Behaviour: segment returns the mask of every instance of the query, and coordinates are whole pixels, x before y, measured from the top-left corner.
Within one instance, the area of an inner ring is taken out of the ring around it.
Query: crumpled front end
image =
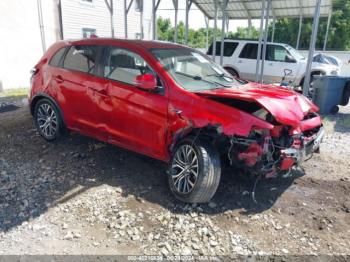
[[[292,168],[298,166],[303,162],[311,158],[314,152],[319,152],[320,144],[323,138],[325,132],[319,116],[315,113],[310,113],[302,120],[298,126],[294,127],[283,125],[275,125],[273,129],[269,130],[252,130],[251,134],[247,138],[232,136],[229,140],[230,146],[228,152],[228,157],[231,164],[242,168],[251,174],[262,176],[267,178],[274,177],[280,174],[284,174],[289,173]]]

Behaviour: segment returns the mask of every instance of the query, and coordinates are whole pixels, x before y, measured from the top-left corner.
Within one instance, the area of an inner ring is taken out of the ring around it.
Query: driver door
[[[291,71],[289,75],[285,79],[286,82],[292,81],[293,82],[298,72],[298,62],[294,59],[286,48],[280,45],[268,44],[267,47],[266,58],[264,72],[264,80],[271,83],[274,82],[281,82],[283,77],[285,73],[285,68]]]
[[[104,48],[104,58],[101,64],[101,73],[107,85],[108,100],[106,100],[105,104],[101,104],[101,109],[109,115],[108,120],[108,142],[112,143],[137,152],[145,154],[149,156],[162,159],[164,155],[166,136],[168,100],[162,87],[160,81],[158,81],[158,90],[153,92],[147,91],[140,88],[135,85],[135,79],[138,75],[148,73],[156,74],[140,55],[127,49],[114,46]]]

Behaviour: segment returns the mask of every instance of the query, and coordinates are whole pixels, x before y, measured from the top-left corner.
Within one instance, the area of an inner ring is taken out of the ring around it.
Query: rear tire
[[[349,102],[350,94],[350,81],[344,88],[343,95],[341,103],[342,106],[346,106]]]
[[[64,126],[62,117],[56,105],[48,99],[44,98],[38,101],[35,106],[33,115],[36,128],[42,137],[48,141],[53,141],[59,139],[64,133]]]
[[[172,192],[176,198],[184,202],[191,203],[204,203],[209,202],[214,195],[219,185],[221,174],[221,167],[219,155],[217,151],[212,144],[199,138],[194,141],[190,138],[184,138],[176,147],[170,162],[168,180],[169,185]]]
[[[331,109],[330,113],[334,115],[338,113],[339,111],[339,106],[333,106]]]

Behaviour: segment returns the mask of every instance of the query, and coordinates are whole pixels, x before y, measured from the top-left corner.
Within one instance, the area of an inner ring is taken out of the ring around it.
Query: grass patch
[[[17,88],[15,89],[10,89],[4,90],[1,94],[0,92],[0,97],[26,97],[28,93],[28,88]]]

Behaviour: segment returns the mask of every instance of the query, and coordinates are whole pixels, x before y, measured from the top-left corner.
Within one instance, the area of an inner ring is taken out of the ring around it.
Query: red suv
[[[317,112],[318,108],[304,96],[284,88],[242,81],[232,78],[229,73],[206,56],[194,49],[174,44],[151,41],[104,39],[90,39],[86,40],[57,42],[50,48],[35,67],[31,80],[30,107],[38,131],[48,141],[57,140],[68,129],[169,163],[168,182],[172,191],[178,199],[187,202],[208,202],[216,192],[220,179],[222,162],[243,170],[245,174],[260,177],[273,177],[285,174],[319,149],[324,132],[320,118]]]

